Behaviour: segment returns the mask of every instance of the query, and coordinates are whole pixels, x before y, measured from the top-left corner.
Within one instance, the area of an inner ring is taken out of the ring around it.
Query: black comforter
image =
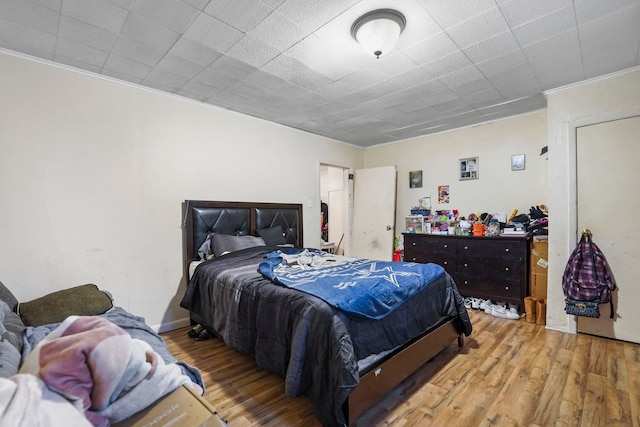
[[[346,423],[342,407],[352,389],[359,383],[358,361],[370,355],[388,351],[401,345],[453,317],[459,317],[460,332],[469,335],[472,329],[463,301],[451,277],[445,273],[399,308],[381,320],[352,319],[314,296],[274,284],[261,276],[256,269],[266,254],[275,249],[268,247],[258,247],[238,251],[200,264],[196,269],[180,306],[192,311],[230,346],[241,352],[253,355],[259,367],[284,377],[287,396],[294,397],[304,393],[312,397],[316,407],[316,414],[324,426],[342,425]]]

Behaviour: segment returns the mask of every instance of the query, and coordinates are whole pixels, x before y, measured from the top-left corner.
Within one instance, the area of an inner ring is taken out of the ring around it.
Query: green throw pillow
[[[27,326],[38,326],[61,322],[71,315],[88,316],[101,314],[113,307],[112,299],[104,292],[100,291],[96,285],[92,284],[87,284],[51,293],[40,298],[31,301],[18,304],[17,310],[22,319]]]

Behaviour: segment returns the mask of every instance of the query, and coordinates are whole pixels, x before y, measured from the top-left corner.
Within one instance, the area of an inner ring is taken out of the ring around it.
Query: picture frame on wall
[[[525,154],[519,154],[515,155],[511,155],[511,169],[512,171],[516,171],[525,170]]]
[[[459,180],[469,180],[478,179],[479,175],[479,164],[478,157],[472,157],[468,158],[459,159]]]
[[[422,170],[418,171],[410,171],[409,174],[409,180],[410,188],[422,188]]]

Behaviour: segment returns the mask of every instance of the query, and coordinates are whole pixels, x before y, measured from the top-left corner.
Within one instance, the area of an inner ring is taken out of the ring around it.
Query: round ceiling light
[[[366,13],[355,21],[351,28],[351,35],[362,47],[368,54],[372,54],[378,58],[384,53],[388,52],[394,47],[406,25],[406,20],[403,14],[395,10],[389,9],[380,9]]]

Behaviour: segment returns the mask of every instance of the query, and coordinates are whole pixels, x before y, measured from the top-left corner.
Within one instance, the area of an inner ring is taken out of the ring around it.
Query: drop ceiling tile
[[[494,0],[481,0],[473,1],[459,0],[445,1],[447,2],[428,0],[417,0],[436,21],[445,29],[456,25],[478,15],[482,14],[491,9],[496,7]]]
[[[251,36],[245,36],[229,49],[226,54],[231,57],[255,67],[260,68],[282,53],[280,51],[267,44],[262,41]]]
[[[438,58],[423,65],[423,68],[434,77],[438,77],[446,75],[460,69],[472,66],[473,64],[465,54],[461,51],[457,51],[449,55],[439,58]]]
[[[132,10],[134,3],[135,5],[136,0],[106,0],[114,4],[127,10]]]
[[[573,29],[561,34],[524,47],[523,52],[534,70],[536,74],[546,72],[556,72],[565,68],[572,68],[579,67],[581,63],[580,47],[577,30]]]
[[[102,68],[108,56],[107,52],[61,37],[60,36],[57,40],[54,60],[58,60],[58,56],[73,59],[79,62],[91,65],[99,70]]]
[[[619,12],[606,15],[600,19],[594,20],[580,27],[579,32],[581,46],[583,54],[592,56],[593,52],[605,52],[623,45],[630,47],[640,46],[640,5],[636,6],[627,8]]]
[[[239,40],[244,36],[244,33],[225,23],[205,13],[201,13],[196,18],[192,24],[184,34],[184,37],[198,42],[219,52],[225,52]]]
[[[330,1],[322,0],[309,0],[305,1],[293,0],[287,0],[278,7],[278,12],[285,16],[308,31],[314,31],[322,26],[332,19],[345,11],[360,0],[334,0]]]
[[[634,58],[634,54],[639,50],[633,49],[627,45],[623,45],[608,50],[604,53],[589,55],[583,55],[583,59],[585,78],[592,78],[612,73],[621,69],[631,68],[637,66],[640,62]]]
[[[345,55],[338,49],[316,36],[310,35],[287,51],[286,55],[300,62],[316,72],[325,76],[333,80],[338,80],[358,70],[358,64]]]
[[[106,30],[112,33],[119,34],[128,14],[128,10],[111,3],[98,0],[65,0],[62,5],[62,14],[66,15],[89,24],[97,26]]]
[[[197,41],[183,37],[181,37],[171,48],[168,53],[184,59],[188,61],[199,65],[206,66],[210,65],[220,57],[222,53]]]
[[[312,91],[323,87],[334,82],[331,79],[311,69],[297,60],[286,55],[280,55],[261,69],[264,71],[280,77],[287,81],[291,82],[308,89]]]
[[[206,6],[210,0],[182,0],[186,3],[200,10],[203,10]]]
[[[536,77],[543,91],[558,88],[584,79],[584,70],[581,62],[580,64],[562,64],[560,68],[562,72],[558,74],[557,68],[543,71],[544,72],[536,72]]]
[[[506,32],[489,39],[468,47],[463,50],[469,59],[474,62],[481,62],[502,56],[506,53],[510,52],[519,51],[520,46],[519,45],[511,32]]]
[[[186,79],[190,80],[199,74],[205,67],[201,65],[196,64],[174,55],[169,54],[164,56],[158,64],[157,69],[185,77]]]
[[[179,89],[177,93],[185,96],[190,98],[194,98],[204,102],[205,101],[213,96],[221,90],[198,81],[192,80],[187,83],[181,88]]]
[[[171,93],[176,91],[187,83],[188,83],[189,79],[181,75],[179,75],[157,68],[150,72],[148,76],[143,80],[142,85],[149,85],[155,87],[157,87],[152,84],[156,84],[171,88]]]
[[[424,65],[440,58],[442,58],[459,51],[460,50],[446,32],[440,32],[403,50],[404,53],[413,61],[419,65]]]
[[[148,19],[155,22],[161,26],[178,33],[184,33],[189,26],[200,12],[198,8],[189,5],[181,1],[171,0],[137,0],[132,10],[133,13],[144,16]]]
[[[359,69],[359,70],[344,77],[337,80],[338,81],[350,88],[350,92],[355,92],[363,90],[378,83],[380,78],[369,69]]]
[[[134,40],[127,39],[126,37],[120,36],[116,42],[112,51],[112,54],[118,55],[134,61],[142,63],[153,67],[159,62],[166,53],[164,50],[159,50],[153,47],[145,45]]]
[[[62,0],[30,0],[30,2],[34,3],[47,8],[51,10],[59,13],[61,10],[62,4]]]
[[[506,99],[499,91],[492,87],[486,89],[474,92],[467,92],[460,95],[460,99],[464,101],[468,104],[474,109],[480,108],[485,106],[494,105],[506,101]]]
[[[9,21],[24,25],[24,26],[38,29],[40,31],[47,32],[53,34],[57,34],[59,17],[58,13],[48,8],[32,3],[26,1],[12,0],[4,0],[0,2],[0,16]]]
[[[207,69],[214,73],[221,72],[235,77],[240,80],[245,78],[258,70],[257,68],[228,56],[222,56],[210,65]]]
[[[56,38],[53,34],[45,32],[13,22],[5,20],[0,16],[0,39],[4,48],[46,59],[52,59],[54,54]]]
[[[578,25],[583,25],[594,20],[597,20],[602,18],[609,14],[618,12],[624,10],[629,7],[638,5],[637,0],[618,0],[612,1],[590,0],[575,0],[574,3]]]
[[[266,17],[273,12],[273,8],[263,3],[252,0],[211,0],[204,10],[205,12],[238,29],[241,31],[246,32],[253,28]]]
[[[488,60],[476,63],[477,68],[486,76],[490,78],[506,71],[512,70],[521,66],[527,64],[527,60],[522,51],[518,49]]]
[[[338,81],[335,81],[313,91],[315,93],[321,96],[334,99],[339,98],[343,98],[347,96],[352,92],[351,88],[350,88],[342,82]]]
[[[58,63],[62,64],[67,65],[74,68],[91,72],[98,74],[101,70],[101,67],[99,66],[81,61],[76,58],[71,58],[60,54],[56,54],[53,59]]]
[[[475,66],[471,66],[463,68],[459,69],[449,74],[437,77],[439,78],[437,79],[450,89],[458,88],[464,85],[485,78]]]
[[[285,0],[259,0],[263,3],[266,4],[272,8],[275,9],[279,7]]]
[[[495,7],[488,10],[461,23],[448,28],[447,32],[458,47],[463,49],[476,44],[480,42],[494,37],[510,30],[499,8]]]
[[[157,23],[139,15],[131,13],[126,20],[121,31],[121,35],[129,39],[165,52],[169,50],[179,39],[179,34]]]
[[[306,30],[276,11],[270,14],[262,21],[246,34],[256,39],[265,41],[268,44],[282,52],[287,50],[309,34],[310,32]]]
[[[63,15],[60,17],[59,36],[99,49],[105,52],[109,52],[114,46],[117,39],[117,35],[109,32],[99,27],[82,22],[68,16]]]
[[[511,28],[515,28],[553,13],[564,8],[571,8],[573,11],[573,0],[539,0],[535,1],[525,0],[509,0],[501,3],[499,7],[505,17],[507,22]]]
[[[527,46],[558,35],[566,32],[570,29],[576,28],[574,11],[573,7],[569,6],[558,10],[552,13],[518,27],[513,30],[515,36],[521,46]]]
[[[112,53],[109,56],[103,68],[103,74],[116,77],[121,75],[131,77],[124,79],[128,81],[140,82],[151,72],[152,68],[151,66]]]
[[[240,78],[234,75],[218,71],[213,71],[208,68],[204,70],[193,79],[194,82],[208,85],[217,89],[220,91],[225,90],[241,81]]]
[[[535,76],[530,77],[524,77],[518,80],[506,81],[501,81],[494,84],[496,88],[503,96],[507,100],[511,100],[530,96],[537,93],[540,93],[542,89],[538,80]]]

